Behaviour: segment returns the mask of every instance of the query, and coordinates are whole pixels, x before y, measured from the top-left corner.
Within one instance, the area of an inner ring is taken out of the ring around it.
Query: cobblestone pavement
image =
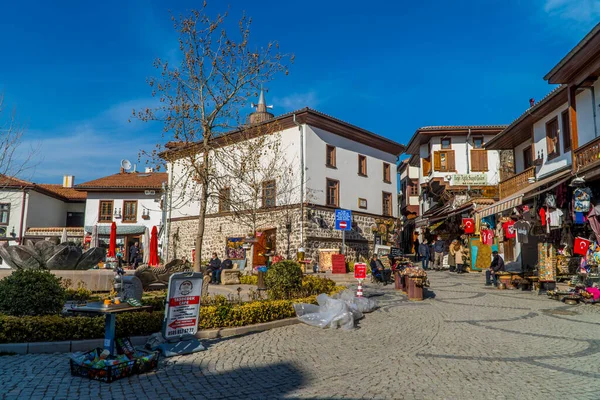
[[[536,399],[553,398],[600,399],[598,362],[600,350],[600,306],[568,306],[530,292],[488,289],[479,275],[454,276],[446,272],[432,272],[430,297],[422,302],[410,302],[391,288],[367,286],[366,293],[380,300],[381,308],[361,321],[358,329],[351,332],[323,330],[304,325],[297,325],[225,340],[206,342],[208,350],[195,355],[172,358],[162,363],[158,372],[106,384],[69,376],[67,355],[0,356],[0,398],[71,398],[75,399],[98,398],[177,398],[229,398],[234,399],[292,398],[457,399]]]

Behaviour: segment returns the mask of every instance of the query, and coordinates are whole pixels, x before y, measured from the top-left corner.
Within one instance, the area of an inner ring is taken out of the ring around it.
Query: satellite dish
[[[130,161],[126,159],[125,159],[121,161],[121,168],[123,168],[125,170],[130,170],[132,167],[132,165]]]

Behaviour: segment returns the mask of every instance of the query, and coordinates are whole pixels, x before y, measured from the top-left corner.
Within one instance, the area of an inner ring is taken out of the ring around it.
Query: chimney
[[[64,175],[63,180],[63,187],[66,188],[73,188],[74,184],[74,176],[70,175]]]
[[[145,173],[152,173],[154,172],[152,167],[146,167],[145,169]]]
[[[533,107],[535,104],[535,100],[534,98],[530,98],[529,101],[530,107]]]

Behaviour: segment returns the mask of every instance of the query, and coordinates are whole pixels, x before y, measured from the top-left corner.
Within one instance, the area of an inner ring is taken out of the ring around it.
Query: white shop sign
[[[470,185],[477,186],[482,186],[487,185],[487,176],[484,174],[456,174],[451,176],[451,185],[464,186]]]
[[[203,274],[196,272],[184,272],[173,274],[169,280],[169,284],[167,302],[165,312],[165,318],[163,322],[163,334],[166,339],[188,335],[195,335],[198,329],[198,322],[202,289]]]

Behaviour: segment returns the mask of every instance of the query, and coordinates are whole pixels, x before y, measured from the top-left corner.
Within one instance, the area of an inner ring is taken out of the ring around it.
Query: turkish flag
[[[492,245],[494,241],[494,231],[490,229],[482,229],[484,230],[480,230],[482,244],[487,245]]]
[[[475,231],[475,223],[474,219],[470,218],[463,218],[462,221],[463,227],[464,225],[464,230],[465,234],[473,234]]]
[[[592,242],[588,240],[580,237],[576,237],[575,239],[574,246],[574,254],[585,256],[591,243]]]

